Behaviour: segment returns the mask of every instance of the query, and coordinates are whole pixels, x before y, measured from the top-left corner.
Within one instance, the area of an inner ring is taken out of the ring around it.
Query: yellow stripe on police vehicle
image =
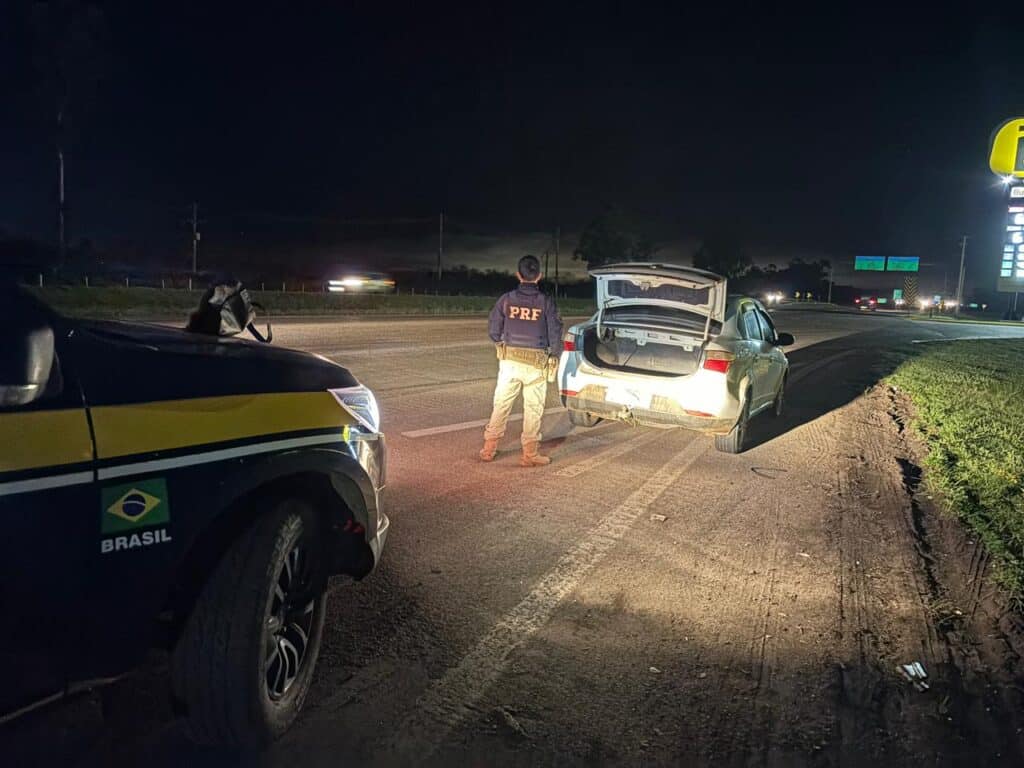
[[[72,408],[57,410],[31,411],[20,413],[6,413],[0,416],[0,445],[7,446],[11,449],[0,452],[0,473],[12,472],[88,462],[92,460],[92,442],[87,418],[83,408]]]
[[[97,407],[91,411],[96,438],[97,457],[102,460],[244,439],[331,428],[339,428],[337,439],[342,439],[345,428],[357,422],[329,391],[317,392],[277,393],[173,400]]]

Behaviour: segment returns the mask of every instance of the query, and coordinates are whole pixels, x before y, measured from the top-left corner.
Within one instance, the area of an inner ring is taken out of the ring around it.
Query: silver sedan
[[[628,263],[593,269],[590,274],[596,278],[598,311],[587,322],[570,327],[565,336],[558,374],[561,399],[574,425],[592,426],[604,418],[657,427],[682,427],[714,435],[717,450],[737,454],[745,449],[748,421],[762,411],[771,410],[781,416],[789,364],[782,348],[794,342],[789,333],[778,333],[764,306],[754,298],[728,295],[726,278],[695,268],[649,263]]]

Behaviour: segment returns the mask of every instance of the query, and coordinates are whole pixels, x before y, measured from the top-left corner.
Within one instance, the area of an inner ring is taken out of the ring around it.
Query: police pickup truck
[[[171,686],[177,705],[197,742],[242,746],[263,745],[282,733],[295,718],[308,691],[323,632],[326,581],[334,573],[361,579],[375,567],[389,527],[379,501],[385,478],[385,450],[375,398],[345,368],[313,355],[234,338],[212,337],[156,326],[74,320],[56,314],[24,290],[0,285],[0,536],[0,670],[0,720],[125,674],[154,647],[169,651]]]

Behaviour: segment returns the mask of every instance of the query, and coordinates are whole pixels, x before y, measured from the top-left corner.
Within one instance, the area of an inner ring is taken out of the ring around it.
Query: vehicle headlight
[[[373,394],[366,386],[358,385],[353,387],[330,390],[341,406],[355,418],[361,426],[371,432],[379,432],[380,420],[379,407]]]

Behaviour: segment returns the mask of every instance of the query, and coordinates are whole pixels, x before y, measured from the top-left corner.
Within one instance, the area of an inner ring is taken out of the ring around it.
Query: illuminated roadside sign
[[[1007,199],[1007,208],[997,290],[1003,292],[1013,292],[1024,291],[1024,200],[1014,192],[1024,190],[1024,186],[1014,185],[1008,188]]]
[[[903,289],[895,288],[897,289],[893,289],[893,293],[892,297],[894,301],[899,301],[903,299]]]
[[[989,166],[993,173],[1006,177],[1024,178],[1024,117],[1006,121],[992,135],[989,162]]]
[[[855,271],[885,271],[886,258],[882,256],[856,256],[854,267]]]
[[[886,271],[918,272],[919,268],[919,257],[890,256],[887,260]]]

